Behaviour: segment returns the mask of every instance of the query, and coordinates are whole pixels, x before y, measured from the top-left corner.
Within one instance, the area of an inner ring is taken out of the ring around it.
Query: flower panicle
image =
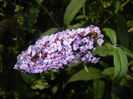
[[[98,26],[94,26],[92,25],[85,28],[81,28],[70,31],[71,30],[67,30],[60,32],[58,32],[54,34],[45,36],[38,40],[36,42],[34,45],[30,45],[27,50],[18,55],[18,59],[16,65],[15,63],[14,69],[21,70],[22,70],[29,73],[39,73],[51,70],[52,69],[58,69],[68,65],[70,63],[76,63],[79,61],[76,59],[79,59],[84,62],[95,63],[99,62],[99,58],[95,57],[92,53],[96,46],[100,46],[102,45],[104,41],[103,38],[103,34],[101,34],[101,32]]]

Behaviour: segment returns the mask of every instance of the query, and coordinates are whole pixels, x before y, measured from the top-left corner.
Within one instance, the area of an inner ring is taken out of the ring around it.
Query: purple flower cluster
[[[18,55],[18,59],[16,64],[14,67],[14,69],[21,70],[31,73],[39,73],[53,69],[57,69],[67,65],[70,63],[76,63],[79,61],[76,59],[79,59],[84,62],[95,63],[99,62],[99,58],[97,58],[93,55],[91,51],[94,50],[96,46],[101,46],[103,43],[104,42],[103,37],[99,28],[99,27],[91,25],[85,28],[80,28],[75,30],[69,31],[71,30],[67,30],[60,32],[58,32],[54,34],[42,37],[41,39],[37,40],[35,44],[34,45],[30,45],[27,50]]]

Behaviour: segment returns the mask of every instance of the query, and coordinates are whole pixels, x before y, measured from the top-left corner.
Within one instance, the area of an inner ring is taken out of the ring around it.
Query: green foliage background
[[[133,10],[133,0],[0,0],[0,99],[133,99]],[[12,69],[17,59],[16,58],[18,54],[22,51],[27,49],[30,44],[34,44],[36,40],[45,35],[51,34],[61,30],[70,29],[74,29],[87,26],[92,24],[99,26],[103,32],[105,36],[104,38],[105,42],[103,46],[97,48],[97,50],[93,53],[101,57],[100,63],[94,64],[84,64],[79,62],[78,64],[71,64],[62,69],[45,72],[38,74],[29,74],[18,71]]]

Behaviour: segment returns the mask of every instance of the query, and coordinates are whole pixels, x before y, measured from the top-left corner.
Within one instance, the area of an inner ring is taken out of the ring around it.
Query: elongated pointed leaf
[[[83,21],[81,22],[73,25],[69,25],[68,28],[68,29],[72,30],[73,29],[81,28],[85,23],[85,21]]]
[[[120,48],[124,51],[126,55],[132,58],[133,58],[133,52],[123,46],[120,46]]]
[[[114,73],[114,67],[109,67],[105,69],[102,73],[102,74],[107,75],[113,75]]]
[[[49,35],[58,31],[60,29],[56,28],[51,28],[49,29],[45,32],[40,35],[40,38],[46,35]]]
[[[117,41],[117,39],[116,32],[112,29],[108,28],[104,28],[102,29],[105,33],[110,39],[113,45],[116,45]]]
[[[100,70],[93,67],[89,67],[88,70],[88,72],[84,69],[81,70],[72,76],[68,81],[69,82],[77,81],[81,80],[85,80],[85,81],[89,80],[93,80],[99,78],[100,76],[101,71]]]
[[[64,23],[67,25],[71,24],[70,23],[78,12],[83,6],[86,1],[87,0],[71,0],[69,4],[66,9],[64,17]]]
[[[100,46],[96,47],[96,50],[92,52],[95,54],[101,56],[108,56],[113,54],[113,48],[109,46]]]
[[[104,81],[100,80],[95,80],[93,81],[94,95],[94,99],[102,99],[104,92],[105,85]]]
[[[127,73],[128,65],[127,57],[122,49],[117,47],[118,48],[115,48],[113,53],[113,57],[115,68],[114,73],[115,77],[119,78],[118,79],[122,77]]]

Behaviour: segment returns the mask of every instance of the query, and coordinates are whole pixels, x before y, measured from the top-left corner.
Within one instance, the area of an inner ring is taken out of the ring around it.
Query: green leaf
[[[106,8],[111,6],[112,2],[113,1],[102,1],[102,4],[103,8]]]
[[[121,4],[120,0],[115,0],[115,13],[117,13],[119,11]]]
[[[127,31],[129,32],[133,32],[133,26]]]
[[[117,14],[116,18],[117,26],[117,30],[118,38],[120,42],[120,44],[125,45],[123,46],[128,47],[129,43],[128,30],[127,31],[126,21],[124,16],[120,14]]]
[[[104,28],[102,29],[105,33],[110,39],[113,45],[116,45],[117,41],[117,39],[116,32],[112,29],[108,28]]]
[[[122,77],[127,73],[128,67],[128,62],[127,57],[122,49],[117,47],[117,48],[114,49],[113,56],[114,64],[115,68],[114,73],[115,77],[118,79]]]
[[[107,75],[113,75],[114,73],[114,67],[110,67],[106,68],[103,72],[102,70],[102,74]]]
[[[113,98],[110,99],[121,99],[116,95],[117,94],[111,93],[111,97]]]
[[[76,17],[76,20],[87,19],[89,17],[85,15],[80,15]]]
[[[107,45],[103,46],[100,46],[96,47],[96,50],[92,52],[96,55],[103,56],[109,56],[113,54],[113,48],[110,46],[105,46]]]
[[[98,79],[100,76],[101,71],[100,70],[93,67],[89,67],[88,70],[88,72],[84,69],[81,70],[72,76],[68,81],[68,82],[72,82],[81,80],[88,81],[86,80],[91,80]]]
[[[82,27],[85,23],[85,21],[83,21],[81,22],[73,25],[69,25],[68,28],[68,29],[73,30],[71,29],[76,29]]]
[[[1,87],[0,89],[0,97],[3,96],[5,96],[6,93],[5,90],[4,91]]]
[[[30,83],[36,79],[35,75],[30,74],[26,73],[20,72],[22,78],[26,83]]]
[[[45,32],[40,35],[40,38],[44,36],[52,34],[58,31],[60,29],[56,28],[51,28],[49,29]]]
[[[93,94],[94,98],[95,99],[102,99],[104,92],[105,85],[104,81],[100,80],[94,80],[93,83],[94,95]]]
[[[4,17],[5,16],[4,13],[0,13],[0,16]]]
[[[0,46],[0,50],[1,54],[3,50],[4,52],[4,47],[1,43]]]
[[[126,87],[131,88],[132,86],[131,82],[132,83],[131,81],[130,83],[130,80],[123,78],[120,83],[120,85]]]
[[[45,0],[35,0],[39,5],[43,3],[42,2]]]
[[[123,46],[120,46],[120,48],[124,51],[126,55],[132,58],[133,58],[133,52]]]
[[[133,26],[133,20],[128,20],[127,23],[127,27],[129,27]]]
[[[75,16],[83,6],[85,4],[86,0],[71,0],[69,4],[66,9],[64,17],[64,24],[69,25]]]
[[[35,80],[32,85],[31,88],[37,90],[35,89],[42,90],[45,88],[48,88],[49,86],[46,80],[44,79],[38,79],[40,80]]]
[[[39,11],[39,9],[34,5],[32,5],[28,11],[28,16],[26,16],[26,21],[28,22],[26,22],[28,27],[30,28],[36,23]]]
[[[51,88],[53,94],[55,94],[57,92],[58,88],[58,86],[53,86],[52,90]]]

